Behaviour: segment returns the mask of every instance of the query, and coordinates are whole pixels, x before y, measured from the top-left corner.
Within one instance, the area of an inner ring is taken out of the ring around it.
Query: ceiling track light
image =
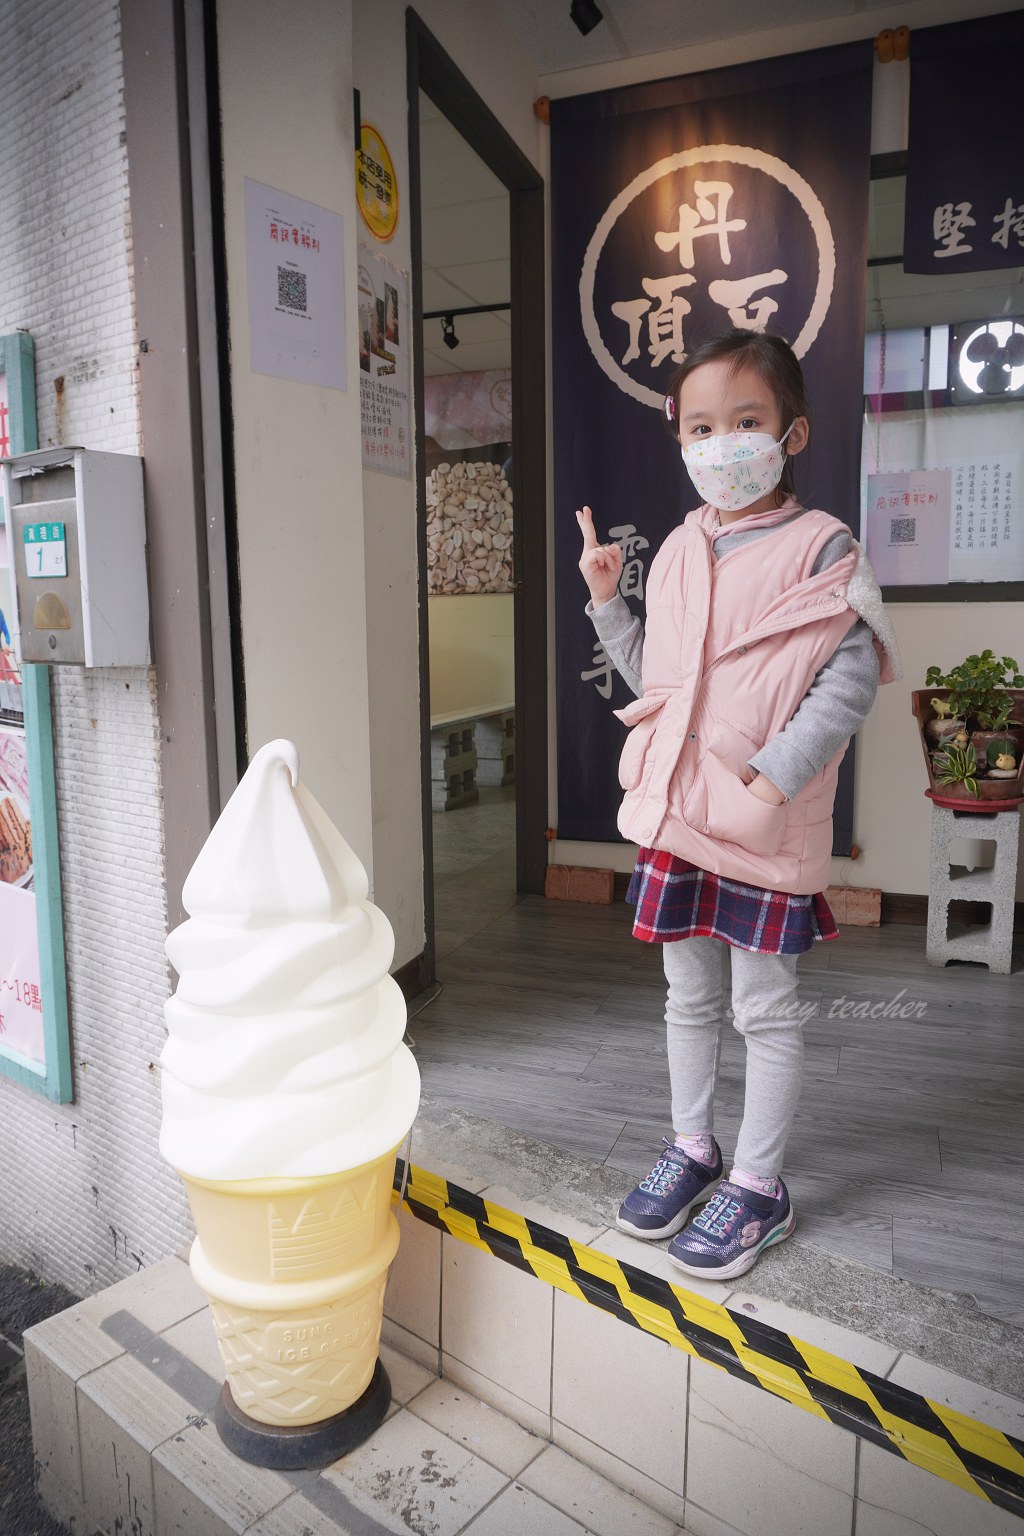
[[[572,0],[570,7],[570,18],[582,35],[586,36],[603,20],[603,14],[594,0]]]
[[[459,340],[455,334],[453,314],[449,313],[442,316],[442,338],[445,345],[450,349],[455,349],[459,344]]]

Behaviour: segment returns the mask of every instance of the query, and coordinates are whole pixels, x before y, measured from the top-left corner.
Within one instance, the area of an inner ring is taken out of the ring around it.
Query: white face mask
[[[740,511],[775,489],[782,475],[786,457],[782,445],[795,423],[777,440],[769,433],[737,432],[698,439],[681,449],[683,461],[694,485],[704,502],[723,511]]]

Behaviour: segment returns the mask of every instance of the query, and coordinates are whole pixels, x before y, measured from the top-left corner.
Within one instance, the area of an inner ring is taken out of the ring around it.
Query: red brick
[[[843,892],[845,899],[845,922],[852,926],[880,926],[881,889],[848,887]],[[833,906],[838,921],[840,916]]]
[[[614,870],[577,866],[551,865],[546,869],[545,882],[545,896],[550,899],[596,904],[611,904],[614,898]]]

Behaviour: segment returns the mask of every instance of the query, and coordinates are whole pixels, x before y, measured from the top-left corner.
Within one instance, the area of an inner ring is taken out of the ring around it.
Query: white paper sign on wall
[[[347,386],[343,236],[342,216],[246,178],[245,197],[251,369],[255,372],[346,390]]]

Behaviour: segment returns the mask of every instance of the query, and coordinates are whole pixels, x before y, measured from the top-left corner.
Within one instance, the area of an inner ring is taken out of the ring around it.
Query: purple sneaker
[[[668,1258],[688,1275],[712,1279],[732,1279],[746,1272],[765,1248],[789,1237],[795,1229],[796,1219],[785,1184],[780,1180],[779,1198],[762,1195],[728,1181],[722,1182],[711,1200],[685,1231],[678,1234],[668,1248]]]
[[[705,1165],[665,1138],[661,1155],[651,1172],[627,1197],[618,1210],[616,1221],[619,1228],[637,1237],[653,1240],[671,1236],[679,1231],[693,1206],[710,1199],[722,1179],[723,1164],[720,1150],[715,1142],[716,1162],[712,1165]]]

